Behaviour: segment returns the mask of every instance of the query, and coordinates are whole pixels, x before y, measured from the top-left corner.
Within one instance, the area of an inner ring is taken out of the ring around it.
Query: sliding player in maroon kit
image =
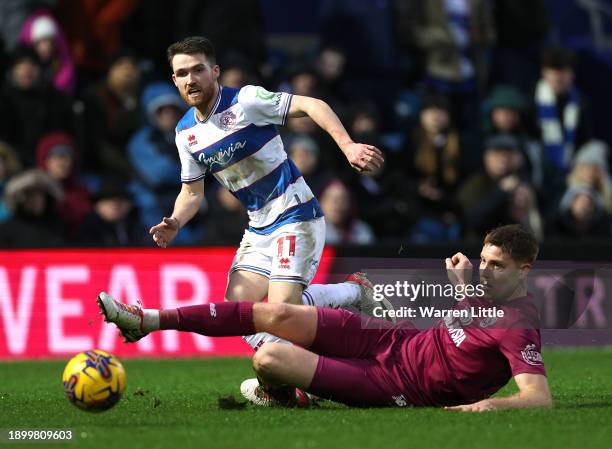
[[[236,336],[266,331],[295,344],[265,343],[253,357],[253,365],[260,381],[241,387],[244,396],[259,405],[308,403],[309,396],[295,394],[296,388],[320,397],[355,406],[444,406],[452,410],[475,411],[533,407],[550,407],[552,402],[540,349],[541,345],[537,310],[526,292],[526,278],[537,256],[538,246],[534,237],[517,225],[499,227],[486,235],[481,253],[480,278],[485,293],[483,298],[463,300],[457,307],[483,310],[495,308],[505,316],[496,318],[445,319],[429,330],[420,330],[339,310],[284,304],[240,302],[217,303],[157,311],[125,305],[101,292],[98,301],[106,320],[116,324],[127,341],[135,341],[153,331],[167,329],[195,332],[210,336]],[[473,267],[465,255],[458,253],[445,260],[449,275],[454,284],[466,283],[466,274]],[[513,377],[520,391],[509,397],[489,398],[504,385]]]

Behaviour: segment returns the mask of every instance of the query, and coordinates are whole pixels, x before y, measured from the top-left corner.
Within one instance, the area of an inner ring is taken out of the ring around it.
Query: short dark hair
[[[170,45],[167,50],[168,62],[172,68],[172,61],[174,56],[178,54],[186,54],[190,55],[203,53],[211,64],[216,64],[216,55],[214,46],[210,40],[205,37],[199,36],[191,36]]]
[[[542,68],[546,68],[558,70],[573,69],[575,65],[575,56],[573,52],[564,48],[548,48],[543,51],[541,64]]]
[[[496,228],[488,232],[484,240],[484,245],[489,244],[500,247],[504,253],[508,254],[514,261],[532,263],[536,260],[539,250],[539,245],[534,235],[525,229],[520,225],[516,224],[512,224]]]

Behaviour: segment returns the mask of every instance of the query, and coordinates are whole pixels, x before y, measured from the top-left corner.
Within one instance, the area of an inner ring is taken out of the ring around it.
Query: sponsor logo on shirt
[[[466,338],[465,331],[461,328],[457,328],[453,329],[448,329],[449,334],[452,340],[456,347],[459,347],[461,344]]]
[[[452,340],[456,347],[459,347],[466,338],[464,330],[461,326],[460,321],[458,324],[456,319],[452,317],[446,316],[443,321]]]
[[[196,145],[197,143],[197,141],[195,135],[192,134],[188,136],[187,140],[190,147]]]
[[[528,364],[538,366],[536,365],[541,365],[543,361],[540,352],[536,350],[536,344],[528,344],[521,352],[523,358]]]
[[[275,97],[274,96],[275,94],[276,93],[267,91],[265,88],[261,87],[257,87],[256,92],[256,96],[260,99],[266,101],[270,100]]]
[[[282,93],[280,92],[277,93],[268,91],[262,87],[258,87],[256,91],[256,97],[264,101],[270,101],[270,102],[274,101],[274,105],[277,106],[279,105],[282,97]]]
[[[246,140],[242,140],[244,141],[233,142],[229,144],[226,148],[221,148],[216,151],[212,155],[208,156],[203,152],[198,157],[199,162],[207,165],[211,167],[216,164],[223,166],[229,163],[233,156],[236,151],[246,147]]]

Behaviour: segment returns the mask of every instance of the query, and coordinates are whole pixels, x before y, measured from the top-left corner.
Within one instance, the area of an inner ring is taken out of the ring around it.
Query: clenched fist
[[[448,277],[451,283],[456,286],[469,284],[471,280],[473,266],[467,257],[463,253],[459,252],[451,257],[445,259],[445,263]]]

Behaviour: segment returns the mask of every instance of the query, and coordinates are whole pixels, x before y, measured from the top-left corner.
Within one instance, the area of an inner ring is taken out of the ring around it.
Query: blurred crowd
[[[474,238],[498,224],[519,223],[532,230],[539,240],[600,238],[611,236],[612,193],[609,146],[592,128],[592,101],[576,81],[576,53],[550,43],[550,18],[543,2],[536,0],[473,0],[319,1],[317,34],[296,46],[293,41],[268,43],[261,2],[253,0],[196,1],[78,0],[3,0],[0,5],[3,82],[0,98],[0,247],[151,245],[147,230],[171,211],[180,186],[180,164],[174,142],[174,127],[186,109],[172,83],[164,51],[168,44],[185,36],[201,34],[211,38],[217,47],[222,86],[240,87],[249,84],[325,99],[339,115],[354,140],[375,145],[385,152],[386,164],[371,176],[361,176],[351,170],[339,149],[309,118],[291,118],[281,131],[287,152],[319,199],[326,217],[328,244],[435,243]],[[179,234],[178,245],[236,244],[249,221],[240,203],[212,179],[206,179],[206,199],[198,215]]]

